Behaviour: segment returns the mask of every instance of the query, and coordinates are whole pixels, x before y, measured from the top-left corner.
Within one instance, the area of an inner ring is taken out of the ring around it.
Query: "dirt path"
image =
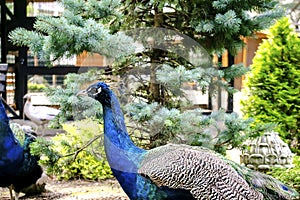
[[[84,181],[80,180],[70,181],[59,181],[51,180],[47,181],[46,188],[47,192],[35,196],[27,197],[21,192],[19,200],[129,200],[129,199],[120,187],[116,180],[112,179],[113,180],[107,180],[99,182]],[[10,200],[9,190],[6,188],[0,188],[0,200]]]

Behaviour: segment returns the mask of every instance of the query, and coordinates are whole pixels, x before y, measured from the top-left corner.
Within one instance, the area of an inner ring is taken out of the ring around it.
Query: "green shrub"
[[[295,167],[289,169],[281,168],[277,168],[271,169],[273,170],[268,173],[271,175],[275,178],[280,180],[284,183],[292,187],[299,193],[300,193],[300,156],[295,156],[293,162],[295,166]]]
[[[97,180],[111,178],[112,174],[104,153],[104,147],[102,143],[103,131],[102,125],[98,121],[90,119],[84,119],[86,120],[76,121],[71,123],[63,124],[63,129],[67,132],[64,134],[60,134],[52,138],[50,142],[40,138],[37,143],[34,143],[32,150],[34,154],[40,152],[41,158],[40,164],[47,166],[47,173],[56,176],[57,179],[78,179]]]
[[[242,104],[242,110],[246,118],[252,117],[259,123],[277,123],[276,131],[280,133],[280,135],[290,146],[293,151],[300,153],[300,128],[300,94],[299,90],[300,80],[300,39],[290,25],[288,18],[283,18],[276,23],[270,30],[269,38],[263,41],[258,50],[251,66],[251,73],[246,76],[245,90],[247,93],[247,99],[241,102]]]
[[[46,85],[42,84],[32,83],[28,83],[28,90],[31,92],[42,92],[47,88]]]

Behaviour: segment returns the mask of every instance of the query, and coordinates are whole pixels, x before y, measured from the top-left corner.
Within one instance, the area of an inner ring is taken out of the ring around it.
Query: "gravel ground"
[[[84,181],[80,180],[66,181],[61,181],[51,180],[47,181],[46,186],[46,192],[38,195],[30,196],[31,197],[26,196],[21,192],[19,200],[80,200],[129,200],[129,199],[120,187],[118,183],[114,178],[109,180],[98,182]],[[0,200],[10,200],[9,190],[6,188],[0,188]]]

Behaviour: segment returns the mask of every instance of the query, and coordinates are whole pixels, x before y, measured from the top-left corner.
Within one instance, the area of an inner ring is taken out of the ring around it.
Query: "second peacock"
[[[194,147],[186,145],[173,144],[169,144],[149,150],[145,150],[138,147],[133,143],[129,136],[125,126],[123,114],[116,96],[106,83],[98,82],[88,87],[84,92],[89,96],[99,101],[102,105],[103,109],[104,131],[104,142],[106,155],[111,168],[114,175],[130,199],[135,200],[161,200],[165,199],[180,200],[184,199],[217,200],[264,200],[288,200],[295,199],[299,196],[296,191],[270,176],[254,171],[237,164],[210,150],[202,147]]]
[[[6,113],[5,108],[2,102],[2,98],[0,96],[0,187],[9,187],[10,191],[11,199],[18,200],[19,194],[22,190],[34,184],[42,177],[43,171],[42,167],[38,163],[39,157],[31,155],[29,145],[36,139],[31,133],[31,131],[27,132],[24,132],[25,136],[24,143],[22,146],[15,136],[9,125],[9,119]],[[12,188],[15,192],[15,198],[13,197],[12,192]]]

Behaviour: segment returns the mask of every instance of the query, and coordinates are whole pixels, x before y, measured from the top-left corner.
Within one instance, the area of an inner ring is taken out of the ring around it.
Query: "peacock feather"
[[[214,200],[289,200],[298,197],[298,193],[284,184],[270,176],[253,171],[243,166],[239,165],[212,151],[203,147],[197,147],[185,145],[173,144],[169,144],[149,150],[145,150],[138,147],[133,143],[128,134],[124,121],[124,117],[117,98],[114,93],[110,90],[108,85],[102,82],[99,82],[90,86],[85,91],[89,96],[97,100],[101,103],[103,108],[104,130],[104,145],[107,158],[113,173],[130,199],[135,200],[185,199]]]
[[[9,119],[6,113],[6,111],[3,102],[2,104],[2,100],[0,97],[0,176],[12,175],[16,172],[14,170],[19,167],[22,163],[24,157],[23,152],[24,151],[19,142],[12,131],[9,124]]]
[[[32,184],[35,184],[36,182],[41,176],[43,172],[42,168],[38,164],[39,157],[34,156],[30,154],[30,145],[35,139],[32,131],[24,131],[18,128],[16,124],[10,124],[7,114],[1,99],[0,97],[0,187],[9,187],[11,196],[11,199],[17,200],[19,194],[22,189],[26,188]],[[17,136],[15,135],[10,126],[12,126],[14,130],[18,129]],[[12,192],[12,187],[16,193],[14,198]],[[19,138],[21,141],[20,143]]]

